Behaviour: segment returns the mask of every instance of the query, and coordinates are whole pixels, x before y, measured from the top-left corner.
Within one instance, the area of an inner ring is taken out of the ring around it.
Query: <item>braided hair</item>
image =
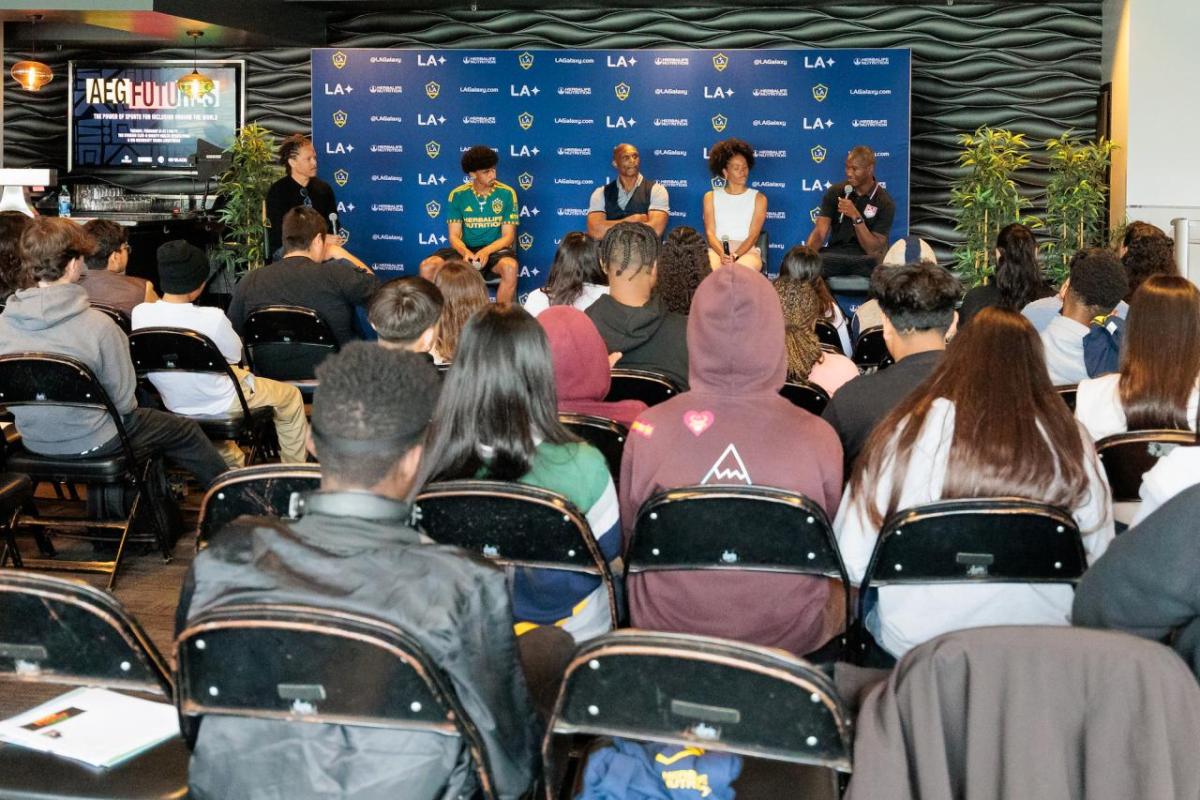
[[[656,232],[646,224],[634,222],[620,222],[609,229],[601,243],[601,261],[605,269],[619,276],[624,275],[626,271],[632,269],[634,276],[653,267],[658,259],[661,245]]]
[[[294,134],[287,137],[280,143],[278,153],[278,162],[286,170],[290,173],[289,161],[306,146],[311,147],[313,146],[312,140],[302,134]]]
[[[784,317],[789,380],[807,380],[812,368],[822,358],[822,350],[815,330],[816,324],[821,315],[821,303],[818,293],[810,284],[791,278],[780,278],[775,284]]]

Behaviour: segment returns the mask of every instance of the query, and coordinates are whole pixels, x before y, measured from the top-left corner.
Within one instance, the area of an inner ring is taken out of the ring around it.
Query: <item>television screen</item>
[[[194,101],[178,90],[177,80],[193,71],[193,61],[117,62],[71,62],[69,66],[70,98],[69,171],[138,171],[194,173],[193,157],[200,139],[224,148],[232,144],[244,117],[244,61],[196,61],[197,69],[214,80],[214,91]]]

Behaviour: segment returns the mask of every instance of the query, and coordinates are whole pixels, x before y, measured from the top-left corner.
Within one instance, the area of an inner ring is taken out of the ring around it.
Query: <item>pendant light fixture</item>
[[[187,35],[193,39],[193,71],[176,82],[181,93],[192,99],[198,99],[212,92],[215,87],[214,81],[209,77],[199,72],[197,68],[197,50],[199,37],[203,36],[205,32],[198,30],[188,30]]]
[[[20,61],[14,64],[10,72],[13,79],[24,89],[31,92],[39,91],[54,78],[53,73],[49,65],[37,60],[37,45],[36,32],[33,36],[33,59]],[[31,14],[29,18],[32,27],[44,18],[42,14]]]

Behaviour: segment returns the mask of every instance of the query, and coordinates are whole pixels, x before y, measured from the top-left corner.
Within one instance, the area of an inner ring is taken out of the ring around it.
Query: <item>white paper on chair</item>
[[[174,705],[141,699],[103,689],[79,688],[0,723],[0,741],[26,747],[101,767],[112,767],[180,733]]]

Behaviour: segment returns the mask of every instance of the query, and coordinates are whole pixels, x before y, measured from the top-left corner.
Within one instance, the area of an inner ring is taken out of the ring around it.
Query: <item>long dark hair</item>
[[[570,232],[563,238],[556,252],[544,290],[549,300],[549,305],[573,305],[582,294],[584,283],[607,285],[607,278],[600,265],[598,243],[584,232]]]
[[[818,251],[802,244],[793,246],[785,255],[781,266],[778,280],[795,280],[809,285],[816,293],[819,300],[822,320],[836,317],[836,303],[823,277],[822,270],[822,259]]]
[[[996,245],[999,255],[994,278],[999,295],[997,306],[1018,311],[1041,295],[1046,284],[1037,260],[1037,243],[1030,229],[1019,223],[1011,223],[1000,230],[997,236]]]
[[[456,358],[447,375],[427,437],[418,486],[426,482],[475,477],[482,469],[491,479],[515,481],[530,471],[537,446],[535,439],[556,444],[578,441],[558,422],[556,390],[551,355],[545,332],[533,317],[517,305],[503,307],[492,305],[474,315],[463,330]],[[492,448],[486,459],[480,446]]]
[[[30,221],[29,217],[18,211],[0,212],[0,302],[4,301],[15,292],[33,285],[32,273],[23,263],[20,247],[21,234]]]
[[[897,510],[916,443],[935,399],[945,398],[954,405],[954,428],[940,499],[1016,496],[1042,501],[1070,510],[1080,506],[1090,490],[1085,464],[1086,455],[1078,423],[1054,392],[1045,365],[1041,341],[1032,324],[1016,311],[988,306],[955,337],[935,371],[876,426],[854,468],[850,483],[850,497],[865,496],[868,516],[876,527]],[[891,474],[891,490],[882,509],[874,495],[886,464]]]
[[[1123,337],[1119,384],[1120,401],[1125,413],[1129,430],[1164,428],[1186,429],[1189,424],[1186,407],[1200,375],[1200,292],[1190,281],[1180,276],[1155,275],[1147,278],[1133,295]]]
[[[656,291],[668,310],[685,315],[689,313],[692,299],[702,280],[712,272],[707,253],[708,245],[696,230],[688,226],[679,226],[670,231],[660,252],[658,260]]]

